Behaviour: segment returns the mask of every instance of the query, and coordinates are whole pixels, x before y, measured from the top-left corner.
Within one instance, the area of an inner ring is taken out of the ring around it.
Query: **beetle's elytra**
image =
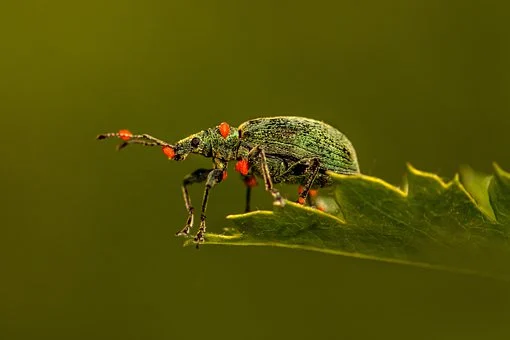
[[[273,195],[275,205],[284,205],[284,200],[272,184],[277,183],[299,184],[303,187],[299,195],[298,202],[303,204],[312,188],[329,186],[331,182],[326,170],[342,174],[358,174],[359,168],[356,153],[351,143],[344,134],[326,123],[308,118],[285,116],[253,119],[243,123],[236,129],[232,128],[226,123],[199,132],[172,144],[163,141],[146,134],[134,135],[127,130],[99,135],[98,139],[117,137],[124,141],[119,145],[119,150],[130,144],[140,144],[150,146],[160,146],[168,158],[178,161],[184,160],[191,153],[200,154],[213,160],[213,167],[208,169],[199,169],[184,177],[182,187],[185,204],[189,215],[185,227],[176,234],[181,235],[188,235],[193,225],[194,211],[188,191],[188,185],[195,183],[206,182],[201,209],[200,227],[195,237],[197,244],[203,242],[206,229],[206,210],[210,189],[225,179],[228,161],[236,161],[235,170],[240,172],[247,188],[246,201],[246,211],[250,211],[250,198],[251,188],[256,185],[256,176],[264,179],[265,189]]]

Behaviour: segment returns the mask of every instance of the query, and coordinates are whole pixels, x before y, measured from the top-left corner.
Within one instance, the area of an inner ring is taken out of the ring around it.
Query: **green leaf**
[[[315,209],[288,202],[284,207],[274,207],[274,211],[259,211],[226,217],[235,225],[221,234],[207,233],[206,244],[258,245],[305,249],[341,255],[430,267],[480,273],[510,278],[510,175],[494,164],[495,173],[491,176],[479,173],[466,166],[449,182],[444,181],[436,175],[416,170],[409,164],[402,189],[393,186],[380,179],[364,175],[342,175],[330,173],[335,183],[334,195],[340,210],[335,216]]]
[[[493,208],[498,222],[502,223],[500,224],[510,225],[510,174],[505,172],[495,163],[495,174],[493,179],[489,185],[489,192],[490,202]]]

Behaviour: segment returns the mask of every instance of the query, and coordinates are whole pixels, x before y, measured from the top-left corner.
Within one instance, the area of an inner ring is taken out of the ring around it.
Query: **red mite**
[[[317,196],[318,192],[318,190],[314,189],[310,189],[308,193],[308,195],[312,197],[312,198]],[[300,194],[304,191],[304,187],[300,185],[298,188],[298,194]]]
[[[235,166],[235,170],[241,174],[245,176],[248,174],[249,170],[249,163],[247,159],[242,159],[238,161],[237,162]]]
[[[123,129],[119,131],[119,136],[122,140],[127,141],[131,139],[133,135],[130,131],[126,129]]]
[[[166,146],[162,147],[162,149],[163,153],[170,159],[173,159],[175,155],[175,152],[173,148],[169,146]]]
[[[255,176],[252,175],[252,176],[247,177],[244,181],[245,185],[250,188],[255,187],[257,185],[257,181]]]
[[[218,126],[221,136],[226,139],[230,132],[230,127],[227,123],[223,122]]]

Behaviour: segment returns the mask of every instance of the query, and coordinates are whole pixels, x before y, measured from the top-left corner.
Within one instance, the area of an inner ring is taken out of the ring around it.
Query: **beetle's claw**
[[[189,232],[193,225],[194,220],[194,216],[192,211],[191,211],[188,217],[185,227],[181,230],[176,233],[176,236],[189,236]]]
[[[204,235],[206,232],[206,227],[204,221],[202,221],[199,230],[194,238],[194,242],[196,243],[196,248],[199,249],[199,245],[205,241]]]
[[[285,202],[281,195],[277,190],[271,192],[274,198],[273,205],[283,207],[285,206]]]
[[[196,249],[199,249],[200,244],[203,243],[204,243],[205,239],[204,238],[204,232],[200,231],[199,231],[194,238],[194,242],[196,243]]]
[[[273,205],[281,207],[284,207],[285,205],[285,201],[281,198],[279,199],[275,199],[273,203]]]
[[[176,236],[188,236],[189,234],[190,228],[192,227],[188,226],[185,226],[183,229],[177,232],[176,231]]]
[[[195,241],[197,245],[197,249],[200,243],[204,243],[205,240],[202,232],[199,232],[194,238],[194,243]]]

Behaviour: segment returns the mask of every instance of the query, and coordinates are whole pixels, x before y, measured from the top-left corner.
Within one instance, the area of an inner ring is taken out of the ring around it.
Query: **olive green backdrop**
[[[204,246],[200,251],[182,247],[182,241],[172,235],[185,224],[186,214],[180,192],[181,177],[196,168],[210,165],[208,158],[191,157],[184,163],[168,162],[160,151],[136,146],[117,154],[113,142],[95,142],[96,134],[125,128],[173,141],[225,120],[235,126],[248,119],[265,115],[293,114],[324,120],[346,133],[356,147],[363,172],[399,185],[407,162],[450,179],[464,162],[489,173],[493,160],[510,171],[510,61],[509,8],[505,1],[218,1],[4,1],[1,4],[0,105],[0,225],[0,339],[490,339],[510,338],[510,283],[288,249]],[[243,211],[244,187],[232,170],[227,181],[213,190],[208,216],[210,230],[218,231],[227,224],[224,215]],[[271,208],[270,197],[259,188],[254,199],[259,208]],[[194,202],[200,202],[203,187],[191,188]]]

